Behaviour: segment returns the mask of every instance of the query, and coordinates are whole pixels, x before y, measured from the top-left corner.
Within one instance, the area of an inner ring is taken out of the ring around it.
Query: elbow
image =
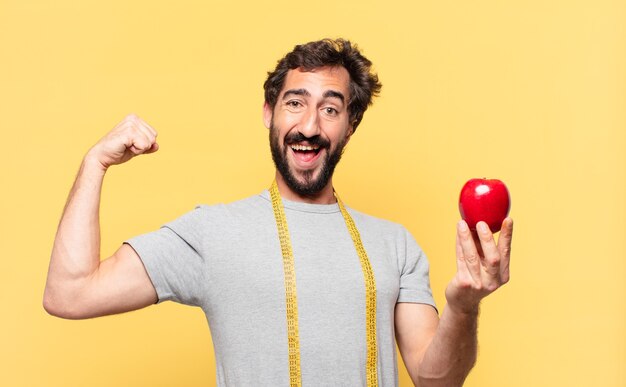
[[[64,318],[69,318],[69,314],[66,309],[62,305],[62,304],[54,294],[54,291],[47,287],[44,292],[43,303],[43,307],[46,312],[50,315],[55,317]]]
[[[83,319],[87,317],[81,315],[78,308],[74,307],[77,305],[68,297],[60,294],[47,286],[44,292],[43,303],[43,308],[49,315],[60,318],[72,320]]]
[[[441,369],[435,372],[428,372],[421,369],[416,378],[412,379],[415,386],[424,387],[462,387],[473,366],[475,361],[471,363],[466,366],[462,365],[458,365],[455,367],[450,367],[445,369]]]
[[[43,303],[43,307],[46,312],[50,315],[56,317],[63,318],[67,318],[66,315],[60,307],[51,300],[48,300],[50,299],[44,297]]]
[[[465,378],[454,380],[449,380],[437,378],[427,377],[420,376],[417,380],[413,380],[414,386],[419,387],[462,387],[464,383]]]

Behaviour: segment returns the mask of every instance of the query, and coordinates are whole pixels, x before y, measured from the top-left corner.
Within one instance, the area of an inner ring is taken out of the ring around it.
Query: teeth
[[[301,145],[291,145],[291,148],[296,151],[309,151],[316,150],[320,147],[317,145],[313,146]]]

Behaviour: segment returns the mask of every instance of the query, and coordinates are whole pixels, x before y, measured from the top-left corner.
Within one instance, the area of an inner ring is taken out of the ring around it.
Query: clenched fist
[[[151,126],[134,114],[130,114],[124,118],[121,122],[90,149],[86,157],[98,161],[104,170],[108,169],[111,165],[121,164],[140,154],[147,154],[156,152],[159,147],[156,141],[157,133]]]

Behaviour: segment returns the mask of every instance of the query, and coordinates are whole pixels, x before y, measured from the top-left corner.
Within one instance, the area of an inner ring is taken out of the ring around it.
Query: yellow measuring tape
[[[301,377],[296,284],[293,253],[286,218],[277,185],[275,180],[270,189],[271,199],[277,226],[283,259],[288,339],[290,382],[290,387],[301,387]],[[367,387],[377,386],[377,350],[376,327],[376,288],[374,275],[366,252],[355,224],[339,197],[335,194],[338,204],[351,236],[359,257],[364,277],[366,302],[366,336],[367,352],[366,367]]]

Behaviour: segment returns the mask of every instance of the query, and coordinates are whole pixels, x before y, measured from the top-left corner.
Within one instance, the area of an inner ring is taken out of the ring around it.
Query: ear
[[[273,109],[271,108],[267,102],[265,102],[263,106],[263,116],[264,124],[267,129],[270,129],[272,120],[273,113]]]
[[[350,139],[354,132],[354,127],[353,123],[351,123],[348,128],[348,130],[346,134],[346,140],[348,141]]]

